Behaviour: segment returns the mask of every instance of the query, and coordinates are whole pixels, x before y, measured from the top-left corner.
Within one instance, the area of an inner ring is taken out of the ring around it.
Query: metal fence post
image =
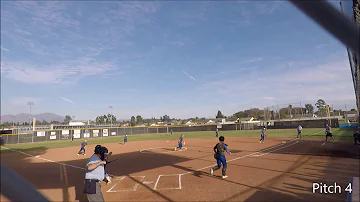
[[[19,138],[19,136],[21,135],[17,134],[18,138],[17,143],[19,144],[20,143]]]
[[[158,126],[157,129],[157,133],[159,133],[158,130]]]
[[[34,130],[32,133],[32,142],[34,142]]]
[[[133,127],[129,128],[132,130],[130,131],[132,136],[132,131]]]

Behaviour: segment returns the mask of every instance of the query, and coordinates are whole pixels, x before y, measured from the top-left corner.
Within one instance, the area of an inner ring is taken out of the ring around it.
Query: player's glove
[[[217,155],[215,153],[214,155],[214,159],[217,159]]]

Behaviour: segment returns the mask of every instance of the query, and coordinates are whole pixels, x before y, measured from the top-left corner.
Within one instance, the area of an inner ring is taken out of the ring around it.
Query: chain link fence
[[[258,122],[249,122],[229,124],[210,125],[188,126],[179,126],[157,127],[126,127],[121,128],[117,127],[95,128],[85,128],[46,130],[40,130],[29,133],[15,134],[4,134],[0,137],[5,144],[15,144],[37,142],[48,142],[53,141],[70,140],[72,136],[74,139],[93,138],[112,137],[116,136],[150,134],[161,134],[174,132],[175,133],[200,132],[201,131],[215,131],[217,128],[222,131],[251,130],[258,129],[265,126],[269,129],[285,129],[296,128],[300,124],[306,128],[321,128],[330,123],[332,127],[339,127],[339,123],[338,119],[331,119],[331,122],[327,119],[317,119],[315,120],[290,120]]]

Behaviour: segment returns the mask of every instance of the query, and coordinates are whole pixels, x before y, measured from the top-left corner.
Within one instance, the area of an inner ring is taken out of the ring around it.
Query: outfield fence
[[[4,134],[0,136],[4,144],[15,144],[37,142],[59,141],[64,140],[69,140],[73,137],[75,139],[111,137],[128,135],[151,134],[161,134],[175,132],[173,133],[211,131],[215,131],[217,127],[221,131],[248,130],[254,130],[265,126],[269,129],[295,129],[299,124],[306,128],[322,128],[330,121],[326,119],[318,119],[314,120],[303,120],[281,121],[273,121],[250,123],[252,122],[244,123],[213,125],[183,126],[152,127],[116,127],[86,128],[75,128],[71,129],[67,128],[50,130],[38,130],[30,133],[12,134]],[[339,127],[338,119],[331,119],[331,127]]]

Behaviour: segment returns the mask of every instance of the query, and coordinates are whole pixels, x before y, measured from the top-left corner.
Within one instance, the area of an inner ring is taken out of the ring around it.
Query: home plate
[[[35,157],[35,158],[39,158],[41,156],[38,155],[36,156]]]
[[[153,183],[153,181],[144,181],[143,184],[149,184]]]

